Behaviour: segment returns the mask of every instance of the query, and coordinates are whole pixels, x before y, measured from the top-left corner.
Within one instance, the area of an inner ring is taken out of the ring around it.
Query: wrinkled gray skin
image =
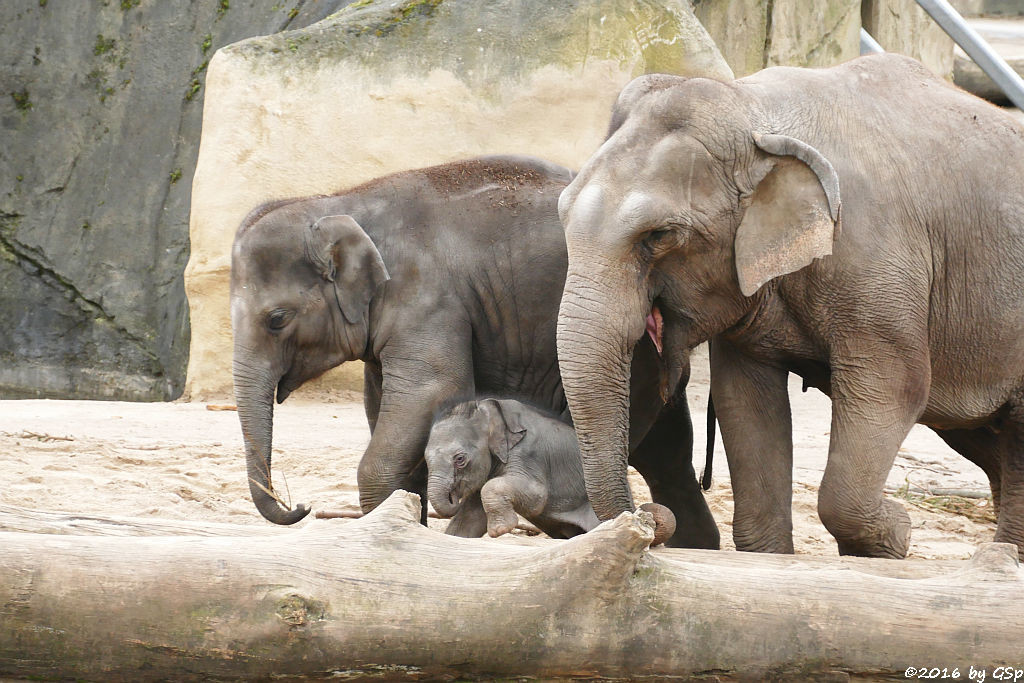
[[[337,195],[276,202],[255,209],[239,228],[233,247],[231,285],[235,388],[246,451],[251,494],[258,509],[270,521],[287,525],[303,518],[306,509],[285,510],[270,494],[273,401],[281,402],[301,384],[350,359],[365,361],[365,408],[372,436],[357,472],[362,509],[369,512],[399,487],[423,493],[426,469],[420,467],[434,411],[451,399],[481,394],[515,395],[553,413],[568,415],[555,352],[555,326],[566,266],[565,238],[556,211],[557,197],[572,177],[569,170],[526,157],[491,157],[395,174]],[[657,353],[647,338],[638,345],[632,383],[634,401],[631,461],[651,486],[654,499],[667,505],[677,517],[678,530],[671,543],[697,547],[718,547],[718,532],[695,479],[691,462],[692,437],[683,388],[662,412]],[[487,524],[478,502],[451,522],[469,535],[483,535]]]
[[[428,475],[428,499],[441,517],[451,517],[459,511],[462,501],[479,500],[487,519],[487,533],[493,538],[514,530],[520,514],[552,538],[568,538],[588,531],[598,525],[599,521],[587,498],[575,433],[572,427],[554,416],[547,415],[516,400],[491,398],[460,403],[441,413],[432,427],[425,452]],[[448,533],[460,533],[461,529],[450,529]]]
[[[590,500],[603,520],[633,506],[626,484],[627,373],[632,345],[645,332],[644,318],[656,308],[663,318],[661,333],[669,368],[685,368],[690,349],[711,338],[712,393],[728,458],[735,498],[734,537],[738,549],[792,553],[792,435],[786,376],[792,371],[831,397],[833,410],[829,451],[817,511],[844,554],[904,557],[911,527],[904,508],[883,496],[883,486],[899,446],[915,421],[927,425],[987,473],[998,508],[997,540],[1024,546],[1024,129],[996,108],[945,83],[908,58],[880,54],[824,70],[773,68],[731,83],[657,76],[642,77],[624,89],[614,109],[610,136],[562,195],[559,209],[566,228],[570,264],[558,322],[558,348],[565,389],[578,433]]]

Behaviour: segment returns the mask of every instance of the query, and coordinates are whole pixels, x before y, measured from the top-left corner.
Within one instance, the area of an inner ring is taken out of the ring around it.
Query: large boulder
[[[191,311],[192,339],[186,394],[197,400],[231,393],[231,339],[228,296],[231,245],[237,226],[250,209],[267,200],[332,192],[387,173],[488,153],[527,153],[577,168],[597,149],[605,132],[612,102],[623,85],[644,72],[664,72],[727,79],[733,75],[685,0],[563,0],[554,4],[523,0],[363,0],[308,28],[241,42],[217,51],[209,66],[202,138],[192,194],[191,257],[185,277]],[[330,386],[358,387],[363,373],[356,363],[348,363],[328,380]]]
[[[348,2],[287,0],[111,0],[83,2],[4,0],[0,4],[0,296],[0,398],[39,396],[149,400],[176,398],[184,385],[189,329],[182,273],[189,254],[188,223],[191,179],[197,154],[206,64],[217,47],[248,37],[312,23]]]

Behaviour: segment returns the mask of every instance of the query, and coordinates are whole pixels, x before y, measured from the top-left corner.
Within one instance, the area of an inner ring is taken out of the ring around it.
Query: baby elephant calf
[[[563,422],[517,401],[488,398],[460,403],[440,414],[434,421],[425,453],[429,473],[428,497],[435,510],[443,517],[452,517],[458,510],[460,523],[450,523],[447,533],[460,536],[477,537],[486,532],[493,538],[509,532],[517,526],[517,512],[551,537],[566,538],[583,533],[597,526],[599,521],[587,498],[575,430]]]

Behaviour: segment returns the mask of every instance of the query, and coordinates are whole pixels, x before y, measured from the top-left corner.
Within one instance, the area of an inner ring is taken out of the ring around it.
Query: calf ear
[[[487,399],[479,403],[479,408],[487,418],[489,451],[503,463],[508,463],[509,453],[526,435],[526,429],[521,424],[515,402],[505,400]]]
[[[735,265],[742,294],[749,296],[771,279],[803,268],[815,259],[831,254],[833,242],[838,233],[840,224],[840,201],[838,177],[830,162],[814,148],[794,138],[778,135],[755,135],[754,140],[759,149],[767,153],[766,164],[768,169],[756,186],[735,237]]]
[[[347,321],[352,325],[361,322],[367,310],[370,301],[380,286],[390,278],[379,252],[369,236],[351,216],[345,215],[323,216],[307,229],[304,241],[305,256],[318,270],[324,279],[333,283],[337,303]]]

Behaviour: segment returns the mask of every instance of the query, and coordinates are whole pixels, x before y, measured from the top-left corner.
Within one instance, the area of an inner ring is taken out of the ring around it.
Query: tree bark
[[[1024,666],[1024,577],[1013,545],[984,543],[969,562],[937,562],[767,556],[713,551],[647,550],[653,533],[647,513],[626,513],[570,541],[507,542],[449,537],[419,525],[419,498],[401,491],[360,520],[313,520],[301,528],[257,535],[120,537],[0,532],[0,676],[139,681],[173,679],[360,676],[415,680],[448,676],[617,677],[714,675],[724,680],[770,677],[799,680],[821,673],[841,678],[848,674],[903,675],[908,666],[958,669],[966,681],[968,667]]]

